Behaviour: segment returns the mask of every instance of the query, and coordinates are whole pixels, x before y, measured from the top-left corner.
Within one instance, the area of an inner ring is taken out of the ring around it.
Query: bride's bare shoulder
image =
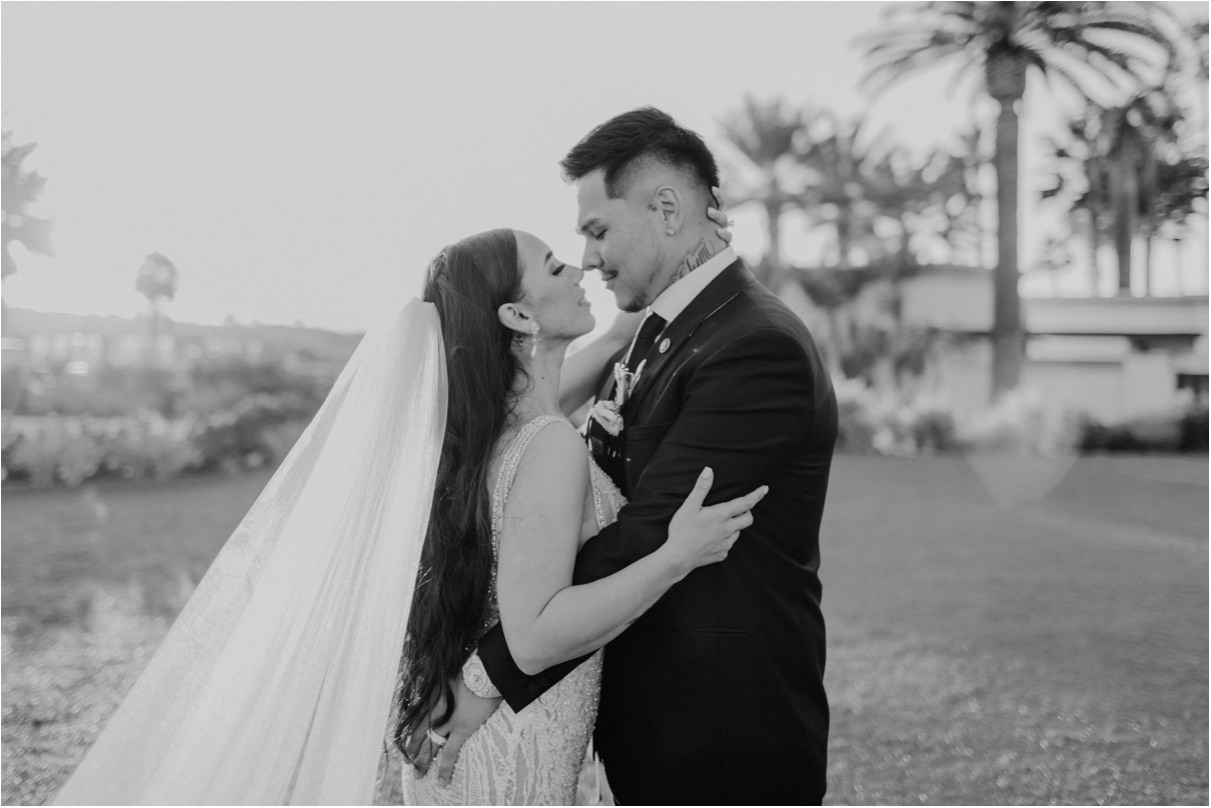
[[[544,424],[533,434],[520,457],[513,488],[517,490],[532,487],[536,488],[536,493],[564,490],[569,486],[582,489],[588,484],[587,448],[582,439],[569,422],[559,419]]]

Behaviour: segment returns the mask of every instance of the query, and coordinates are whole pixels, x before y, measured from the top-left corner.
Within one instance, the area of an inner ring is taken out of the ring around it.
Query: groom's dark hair
[[[644,107],[618,115],[595,128],[569,151],[560,163],[565,180],[573,182],[598,169],[604,169],[604,180],[608,197],[619,198],[625,194],[637,168],[648,159],[685,172],[708,194],[711,188],[719,185],[718,169],[714,157],[700,136],[680,126],[666,113],[652,107]]]

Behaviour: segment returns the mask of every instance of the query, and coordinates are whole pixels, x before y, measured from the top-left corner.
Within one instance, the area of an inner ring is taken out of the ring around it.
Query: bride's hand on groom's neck
[[[708,207],[706,213],[708,219],[716,225],[715,233],[723,243],[724,248],[729,245],[733,239],[731,228],[735,224],[723,210],[721,191],[717,188],[712,188],[712,193],[714,204]]]
[[[716,225],[715,236],[705,236],[684,255],[673,276],[673,282],[684,277],[730,245],[733,236],[730,230],[733,223],[722,210],[721,194],[718,188],[713,188],[712,193],[714,204],[708,207],[706,213],[708,219]]]

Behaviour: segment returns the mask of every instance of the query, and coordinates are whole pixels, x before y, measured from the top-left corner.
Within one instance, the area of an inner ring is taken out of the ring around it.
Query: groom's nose
[[[600,270],[601,263],[592,245],[586,245],[581,264],[584,272]]]

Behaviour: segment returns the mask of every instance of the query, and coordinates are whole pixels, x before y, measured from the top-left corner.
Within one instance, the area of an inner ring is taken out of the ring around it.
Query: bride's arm
[[[613,356],[629,345],[643,318],[643,313],[619,312],[609,330],[565,359],[561,373],[560,394],[560,408],[565,415],[570,417],[594,395],[603,370]]]
[[[521,670],[533,674],[566,659],[576,658],[605,644],[651,606],[673,584],[690,571],[669,554],[657,551],[615,574],[587,586],[571,586],[589,476],[584,446],[573,430],[553,426],[538,433],[524,455],[506,505],[500,540],[497,585],[502,627],[510,652]]]
[[[501,623],[510,653],[521,670],[531,674],[601,648],[653,605],[667,589],[697,567],[722,559],[739,529],[753,521],[748,511],[760,497],[752,495],[712,508],[700,507],[710,487],[710,476],[704,474],[688,499],[685,511],[669,525],[670,538],[653,552],[609,576],[585,585],[571,585],[589,479],[586,448],[572,429],[556,426],[539,431],[524,455],[507,502],[500,538],[497,584]]]

